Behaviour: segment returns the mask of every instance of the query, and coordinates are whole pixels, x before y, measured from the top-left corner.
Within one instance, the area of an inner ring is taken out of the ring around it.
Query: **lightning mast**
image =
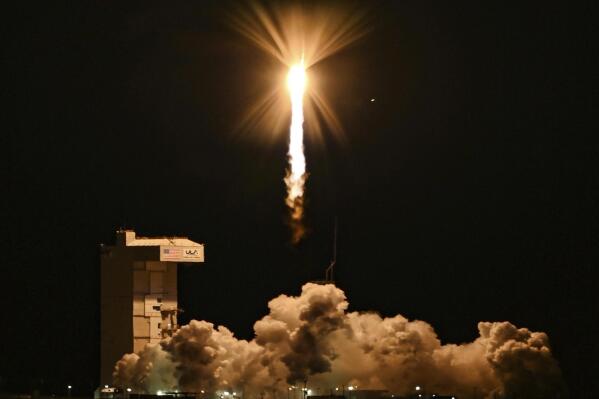
[[[336,263],[337,247],[337,217],[335,217],[334,225],[333,244],[333,257],[329,265],[325,271],[325,283],[330,283],[334,284],[334,267]]]

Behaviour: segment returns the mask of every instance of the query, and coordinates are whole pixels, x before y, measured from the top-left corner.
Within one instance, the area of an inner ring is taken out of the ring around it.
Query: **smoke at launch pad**
[[[280,295],[269,302],[269,313],[254,324],[255,337],[251,341],[237,339],[224,325],[216,327],[210,322],[193,320],[170,337],[157,344],[149,344],[139,353],[126,355],[116,364],[113,376],[116,386],[131,388],[136,392],[179,391],[212,393],[235,392],[247,398],[283,398],[291,387],[305,383],[327,394],[340,386],[357,386],[361,389],[382,389],[396,395],[406,395],[414,392],[415,385],[438,394],[454,394],[461,398],[511,396],[538,398],[552,397],[563,389],[562,374],[550,351],[547,334],[517,327],[508,322],[478,322],[479,336],[471,343],[442,345],[431,325],[419,320],[410,321],[400,315],[383,317],[373,312],[349,312],[345,292],[331,284],[323,285],[306,283],[299,296]]]

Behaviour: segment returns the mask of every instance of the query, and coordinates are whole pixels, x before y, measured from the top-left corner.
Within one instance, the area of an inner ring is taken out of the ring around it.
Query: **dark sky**
[[[226,325],[240,337],[251,338],[253,322],[265,314],[267,301],[280,293],[298,294],[303,282],[321,277],[330,258],[333,218],[339,219],[337,284],[346,292],[352,310],[371,310],[425,320],[433,325],[443,342],[463,342],[476,338],[478,320],[504,321],[548,333],[572,394],[596,389],[597,339],[597,245],[599,229],[598,147],[592,139],[589,67],[592,53],[590,9],[566,4],[521,8],[517,3],[400,1],[364,2],[371,34],[313,68],[345,128],[341,141],[325,130],[322,140],[306,131],[308,237],[299,247],[290,246],[285,217],[283,176],[286,163],[287,132],[235,130],[243,113],[281,68],[229,27],[226,14],[240,6],[234,2],[77,2],[25,3],[5,14],[10,21],[3,59],[9,67],[4,92],[10,97],[2,137],[4,175],[1,272],[3,313],[0,346],[0,390],[61,389],[69,382],[82,394],[97,384],[99,356],[99,243],[113,243],[116,227],[132,227],[141,235],[185,235],[206,245],[206,264],[181,269],[180,284],[183,319],[198,318]]]

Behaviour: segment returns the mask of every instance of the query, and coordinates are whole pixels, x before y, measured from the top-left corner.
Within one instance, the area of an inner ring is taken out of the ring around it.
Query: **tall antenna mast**
[[[334,225],[333,248],[333,258],[330,264],[326,270],[325,273],[325,281],[328,282],[334,283],[334,267],[336,263],[337,247],[337,217],[335,217],[334,221]]]

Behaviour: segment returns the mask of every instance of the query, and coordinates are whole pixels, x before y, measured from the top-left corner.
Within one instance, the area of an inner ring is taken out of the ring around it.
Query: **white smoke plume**
[[[138,354],[127,354],[116,364],[113,376],[117,386],[129,387],[139,392],[171,391],[176,390],[213,393],[227,391],[248,399],[261,398],[273,399],[286,397],[291,386],[303,387],[305,381],[314,394],[328,395],[337,387],[353,385],[363,389],[384,389],[395,395],[413,395],[415,386],[421,386],[424,393],[452,394],[462,398],[487,398],[510,397],[541,398],[555,397],[564,389],[559,367],[551,354],[547,334],[516,327],[508,322],[481,322],[478,326],[480,336],[472,343],[442,345],[432,327],[424,321],[410,321],[400,315],[388,318],[374,313],[347,312],[348,304],[344,292],[335,285],[304,284],[300,297],[281,295],[269,302],[270,313],[254,324],[255,338],[250,341],[236,339],[228,328],[194,320],[159,345],[148,345]]]

